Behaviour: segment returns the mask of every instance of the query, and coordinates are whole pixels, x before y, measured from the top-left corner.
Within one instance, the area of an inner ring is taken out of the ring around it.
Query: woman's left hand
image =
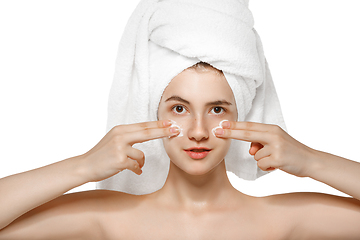
[[[299,177],[308,177],[307,170],[312,164],[313,155],[316,151],[308,147],[294,139],[279,126],[267,124],[250,122],[239,122],[227,121],[222,124],[223,129],[217,129],[216,136],[222,138],[230,138],[244,141],[251,142],[251,146],[249,152],[257,162],[259,168],[265,171],[270,171],[275,169],[279,169]]]

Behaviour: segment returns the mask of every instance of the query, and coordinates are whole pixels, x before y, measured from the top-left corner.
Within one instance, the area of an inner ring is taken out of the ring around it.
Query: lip
[[[184,150],[191,158],[197,160],[205,158],[209,153],[210,153],[211,149],[204,147],[190,147],[192,148],[184,149]],[[197,151],[192,151],[194,150],[199,150]]]

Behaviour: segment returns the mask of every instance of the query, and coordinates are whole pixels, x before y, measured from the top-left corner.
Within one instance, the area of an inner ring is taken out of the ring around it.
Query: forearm
[[[319,151],[314,151],[312,162],[313,162],[312,167],[309,168],[308,176],[316,180],[324,183],[359,200],[360,200],[360,163],[337,156],[327,153]]]
[[[82,160],[80,156],[67,159],[44,167],[6,177],[0,180],[0,229],[4,228],[14,220],[28,211],[53,199],[60,196],[71,189],[86,183],[81,166]]]

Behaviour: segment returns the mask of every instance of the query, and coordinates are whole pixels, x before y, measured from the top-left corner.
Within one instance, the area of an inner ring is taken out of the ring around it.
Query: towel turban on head
[[[246,0],[142,0],[137,7],[129,20],[119,46],[114,79],[109,98],[107,132],[117,125],[136,123],[157,120],[157,110],[163,91],[172,79],[184,70],[200,61],[208,63],[223,72],[234,94],[238,112],[238,121],[249,121],[272,124],[276,124],[285,129],[284,123],[279,102],[264,54],[261,41],[259,36],[253,27],[254,21]],[[133,194],[145,194],[153,192],[161,188],[165,182],[169,168],[169,159],[165,151],[161,139],[133,145],[145,153],[145,162],[142,175],[139,176],[126,169],[118,174],[99,183],[98,188],[122,191]],[[232,140],[229,151],[225,158],[226,169],[240,177],[249,180],[255,179],[267,173],[259,169],[256,162],[248,152],[250,143]]]

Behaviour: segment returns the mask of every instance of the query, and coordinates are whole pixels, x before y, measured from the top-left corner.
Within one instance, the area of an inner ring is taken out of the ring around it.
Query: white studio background
[[[113,75],[118,44],[127,21],[139,1],[111,0],[65,0],[61,1],[37,0],[0,0],[0,105],[1,109],[0,140],[0,178],[42,166],[67,158],[85,153],[97,143],[105,134],[108,95]],[[360,155],[357,146],[360,134],[358,106],[360,101],[359,86],[360,43],[359,16],[360,4],[357,0],[305,0],[299,1],[277,0],[250,0],[250,6],[255,18],[255,27],[260,34],[282,106],[289,133],[296,139],[313,148],[359,161]],[[245,193],[256,196],[297,191],[313,191],[345,195],[311,179],[294,177],[280,171],[276,171],[255,181],[245,181],[229,174],[231,181],[236,188]],[[96,184],[88,183],[72,191],[92,190]]]

